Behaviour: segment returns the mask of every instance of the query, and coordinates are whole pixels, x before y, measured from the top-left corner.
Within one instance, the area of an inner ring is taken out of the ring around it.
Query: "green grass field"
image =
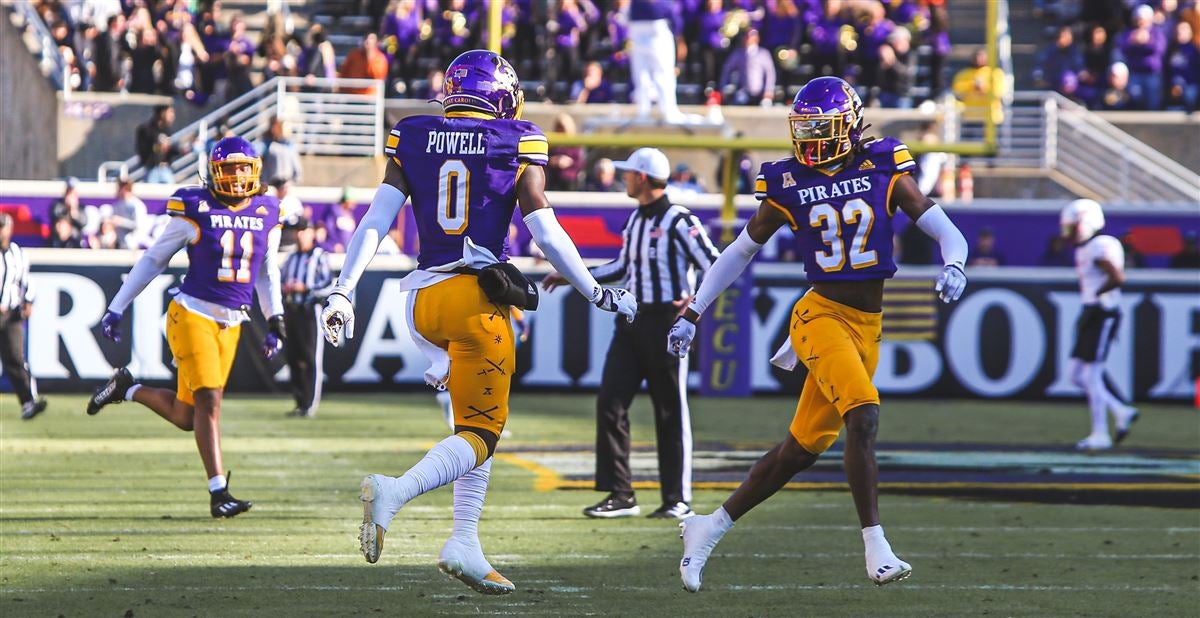
[[[893,547],[915,567],[912,579],[879,589],[865,578],[861,544],[850,497],[846,491],[784,491],[745,517],[724,540],[706,569],[704,590],[695,596],[680,589],[677,567],[681,546],[674,523],[641,518],[593,522],[579,513],[601,494],[575,490],[538,491],[536,472],[507,460],[497,461],[480,534],[491,561],[518,586],[510,597],[482,597],[436,571],[436,555],[450,528],[450,488],[441,489],[411,502],[394,521],[381,562],[368,566],[357,551],[358,481],[367,472],[401,473],[446,433],[432,395],[327,397],[316,420],[285,419],[286,398],[231,397],[223,422],[225,458],[235,495],[256,502],[253,511],[230,521],[210,519],[204,479],[191,434],[181,433],[136,404],[115,405],[93,419],[83,415],[83,396],[52,396],[50,410],[32,422],[21,422],[14,398],[0,396],[0,616],[512,615],[899,616],[1195,616],[1200,605],[1200,512],[1193,509],[1020,503],[884,493],[881,508]],[[1071,444],[1087,430],[1082,404],[887,401],[881,443]],[[783,435],[794,404],[791,399],[693,400],[695,440],[764,449]],[[591,396],[515,395],[510,440],[501,443],[501,451],[542,444],[589,444],[595,435]],[[1200,457],[1200,415],[1188,407],[1146,406],[1128,446],[1133,449],[1185,449]],[[694,506],[706,513],[720,504],[729,490],[698,490]],[[635,410],[634,437],[653,440],[648,411],[641,400]],[[641,491],[642,503],[656,507],[656,491]]]

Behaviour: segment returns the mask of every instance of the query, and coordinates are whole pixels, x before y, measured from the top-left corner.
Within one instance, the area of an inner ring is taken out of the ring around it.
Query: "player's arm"
[[[584,263],[575,245],[556,218],[545,194],[545,173],[541,166],[527,165],[517,180],[516,192],[523,219],[538,246],[558,272],[579,292],[603,310],[623,314],[631,323],[636,312],[637,302],[628,291],[617,288],[602,288]]]
[[[1095,260],[1095,265],[1106,274],[1107,278],[1105,282],[1096,292],[1097,297],[1109,291],[1120,288],[1125,283],[1125,274],[1122,266],[1107,258],[1103,258]]]
[[[667,346],[668,352],[682,358],[687,354],[695,335],[696,324],[705,310],[741,275],[754,257],[781,226],[790,222],[784,210],[769,199],[764,199],[741,233],[719,256],[706,273],[700,287],[685,310],[676,321],[669,332]]]
[[[115,341],[120,341],[119,325],[123,314],[128,307],[153,279],[165,271],[171,258],[180,250],[197,238],[198,229],[192,221],[180,215],[172,218],[153,245],[144,252],[130,271],[125,281],[110,303],[102,320],[102,332],[106,337]]]
[[[270,361],[281,349],[285,338],[284,329],[283,306],[281,292],[281,275],[278,260],[278,255],[281,236],[281,227],[277,226],[268,232],[266,254],[255,281],[255,286],[260,308],[264,316],[268,316],[268,333],[264,340],[263,354]]]
[[[741,233],[717,258],[707,272],[699,289],[681,318],[694,323],[698,321],[703,313],[714,300],[738,278],[761,248],[781,226],[789,222],[781,209],[764,199]]]
[[[283,305],[281,291],[281,276],[278,258],[278,254],[281,236],[281,230],[278,226],[268,232],[266,254],[255,282],[255,286],[260,308],[265,316],[271,317],[282,315],[283,311]]]
[[[966,240],[941,207],[921,192],[916,180],[909,173],[903,173],[896,179],[888,208],[893,212],[897,209],[902,211],[925,233],[939,244],[945,267],[937,280],[935,288],[943,302],[953,302],[960,297],[967,283],[964,269],[968,254],[968,246]]]
[[[336,347],[343,341],[341,336],[344,329],[347,339],[353,337],[353,306],[349,298],[361,276],[378,251],[380,245],[394,224],[407,198],[409,191],[402,168],[392,157],[388,162],[384,178],[378,187],[369,209],[357,227],[347,248],[344,264],[337,282],[329,292],[326,307],[322,314],[322,321],[326,339]]]

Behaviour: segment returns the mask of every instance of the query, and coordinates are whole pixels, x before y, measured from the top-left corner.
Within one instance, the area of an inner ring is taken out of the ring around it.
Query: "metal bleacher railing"
[[[1006,120],[998,127],[996,157],[974,160],[986,166],[1036,170],[1046,174],[1076,193],[1104,201],[1190,205],[1200,202],[1200,176],[1109,123],[1098,115],[1054,92],[1026,92],[1014,93],[1011,107],[1006,108]]]
[[[290,129],[290,138],[300,155],[369,156],[382,152],[384,135],[384,102],[382,81],[362,79],[310,79],[295,77],[275,77],[172,134],[169,139],[176,144],[194,143],[196,147],[170,163],[176,182],[182,182],[193,176],[202,160],[207,142],[225,125],[235,134],[252,141],[263,139],[275,117],[285,121]],[[148,173],[136,155],[123,161],[107,161],[100,165],[97,175],[99,181],[109,180],[114,175],[138,181]]]
[[[52,35],[32,2],[15,2],[13,8],[27,27],[31,28],[38,47],[39,65],[42,71],[57,89],[69,92],[71,88],[70,82],[66,77],[67,65],[65,60],[59,51]]]

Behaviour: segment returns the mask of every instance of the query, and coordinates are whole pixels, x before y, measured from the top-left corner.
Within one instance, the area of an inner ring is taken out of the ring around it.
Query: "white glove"
[[[682,359],[687,355],[689,351],[696,332],[696,324],[683,317],[679,317],[670,330],[668,336],[667,347],[668,353]]]
[[[600,295],[592,303],[604,311],[617,313],[625,317],[627,322],[633,323],[637,312],[638,304],[633,294],[622,288],[602,288]]]
[[[939,292],[939,297],[944,303],[948,303],[956,301],[960,298],[967,284],[967,279],[963,270],[959,266],[952,264],[945,267],[936,280],[935,291]]]
[[[333,292],[326,300],[326,305],[321,317],[325,339],[335,347],[340,347],[344,341],[353,338],[354,311],[353,306],[347,296],[341,292]],[[340,336],[345,332],[345,340]]]

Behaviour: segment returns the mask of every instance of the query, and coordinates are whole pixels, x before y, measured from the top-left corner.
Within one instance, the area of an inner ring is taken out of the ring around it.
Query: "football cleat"
[[[210,492],[210,506],[211,513],[214,518],[231,518],[251,509],[253,505],[251,502],[236,499],[229,493],[228,489],[229,479],[231,479],[231,472],[226,472],[226,487],[216,492]]]
[[[696,514],[687,503],[681,502],[664,504],[647,516],[648,518],[671,519],[682,520],[693,516]]]
[[[1118,419],[1116,426],[1116,432],[1112,442],[1115,445],[1119,444],[1128,437],[1132,426],[1140,417],[1139,411],[1135,408],[1129,408],[1131,412],[1123,419]]]
[[[39,398],[39,399],[27,402],[22,405],[22,411],[21,418],[24,420],[30,420],[45,410],[48,404],[44,398]]]
[[[380,475],[371,474],[363,478],[360,488],[360,498],[363,504],[363,521],[359,530],[360,550],[369,564],[375,564],[378,560],[382,551],[386,529],[376,523],[374,509],[383,490],[380,483]]]
[[[1092,434],[1081,440],[1076,445],[1076,450],[1085,451],[1098,451],[1111,449],[1113,445],[1113,441],[1109,436],[1102,434]]]
[[[632,495],[626,497],[613,491],[603,501],[582,510],[584,515],[591,518],[619,518],[640,515],[640,508]]]
[[[89,399],[86,411],[88,415],[95,415],[106,405],[123,402],[125,394],[136,382],[130,373],[126,368],[122,367],[115,370],[110,380],[94,392],[93,396]]]
[[[451,536],[442,549],[439,556],[438,568],[444,573],[459,580],[478,593],[489,595],[501,595],[513,593],[515,585],[493,568],[483,555],[478,545],[470,546]]]
[[[316,414],[313,410],[297,407],[285,414],[285,416],[291,418],[304,418],[308,419],[315,418]]]
[[[876,586],[881,586],[906,579],[912,575],[912,566],[901,560],[893,554],[890,557],[880,561],[874,566],[868,563],[867,568],[868,576]]]

